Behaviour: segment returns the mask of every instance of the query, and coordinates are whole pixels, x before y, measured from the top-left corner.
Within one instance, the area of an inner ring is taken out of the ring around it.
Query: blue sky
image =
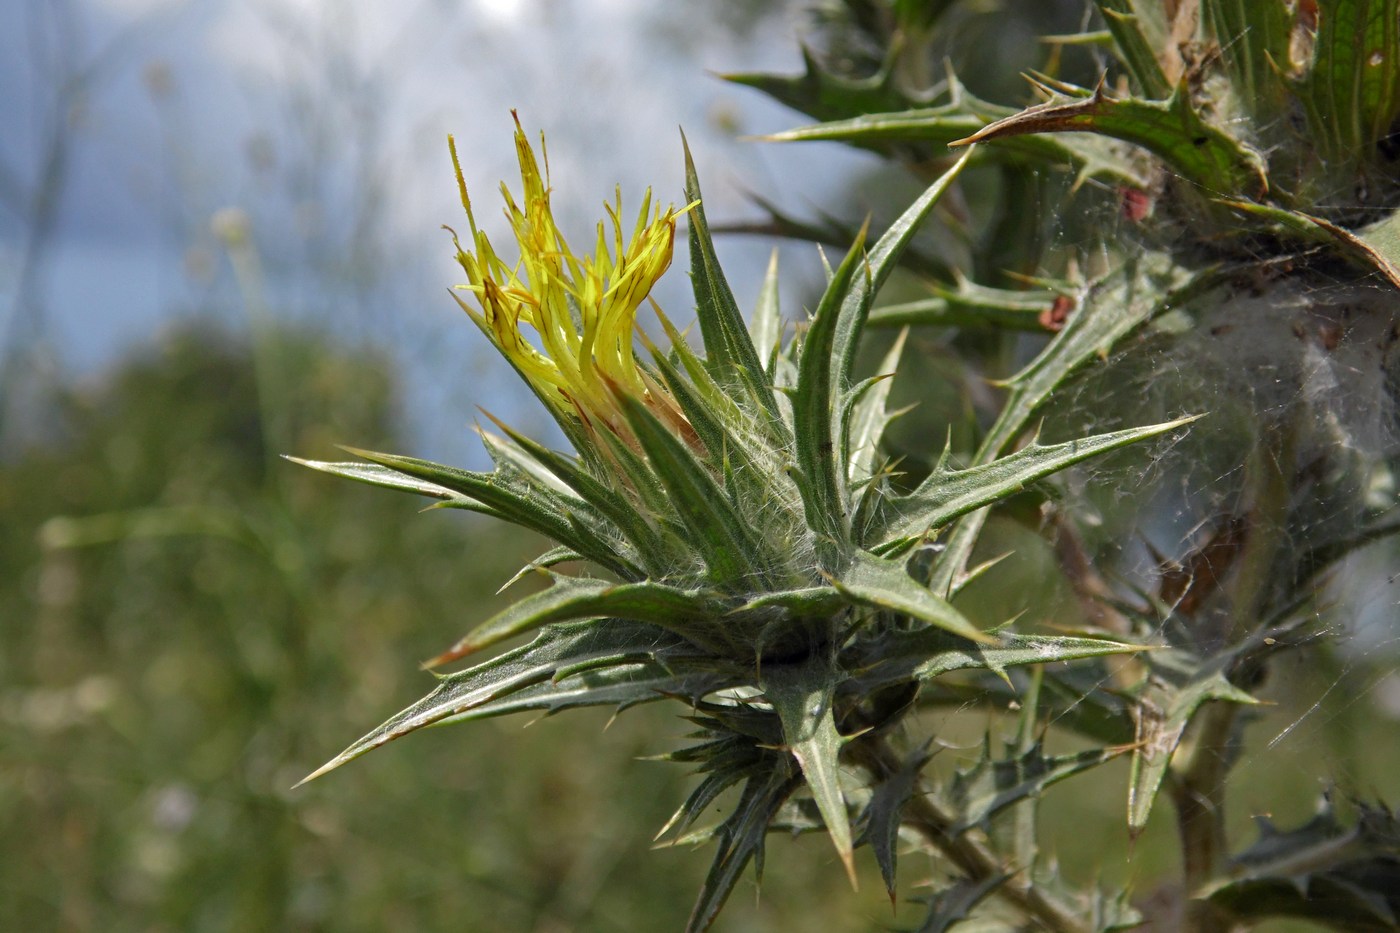
[[[408,397],[422,454],[480,461],[469,429],[478,403],[510,414],[525,397],[445,293],[459,278],[442,225],[461,219],[444,139],[455,133],[480,217],[493,217],[497,182],[516,178],[509,111],[518,108],[527,130],[547,132],[556,208],[567,233],[585,243],[616,183],[622,186],[625,210],[651,185],[663,201],[682,198],[681,126],[696,156],[712,221],[756,216],[744,193],[755,189],[798,213],[829,200],[874,160],[836,146],[778,147],[737,138],[794,125],[802,118],[713,74],[741,70],[797,71],[803,19],[791,3],[743,21],[743,3],[661,4],[638,0],[532,0],[386,3],[333,0],[21,0],[0,9],[0,188],[0,334],[14,345],[52,354],[63,371],[90,376],[180,319],[207,316],[240,327],[249,310],[210,222],[216,215],[245,217],[262,268],[269,315],[324,324],[349,339],[391,349],[413,369]],[[720,253],[742,303],[754,294],[772,245],[749,237],[723,240]],[[794,302],[819,279],[811,247],[783,246],[784,291]],[[692,302],[680,260],[655,293],[672,317],[687,320]],[[48,177],[57,193],[51,227],[43,235],[33,203]],[[28,269],[34,288],[21,295]]]

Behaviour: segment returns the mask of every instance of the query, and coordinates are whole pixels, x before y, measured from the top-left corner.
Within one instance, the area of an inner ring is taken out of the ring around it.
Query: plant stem
[[[1228,870],[1229,850],[1225,818],[1227,778],[1238,756],[1237,727],[1240,705],[1216,701],[1203,707],[1196,719],[1194,744],[1171,785],[1182,849],[1184,894],[1187,899],[1185,928],[1194,933],[1221,933],[1235,927],[1227,912],[1205,901],[1193,899],[1196,892]],[[1239,565],[1230,588],[1230,626],[1226,641],[1237,645],[1266,619],[1293,487],[1296,431],[1291,423],[1255,448],[1246,465],[1247,485],[1252,501]]]
[[[1185,768],[1177,775],[1172,788],[1182,852],[1184,892],[1187,901],[1185,929],[1194,933],[1217,933],[1231,929],[1233,925],[1223,912],[1210,903],[1193,899],[1194,894],[1226,869],[1229,854],[1225,828],[1224,812],[1227,777],[1235,759],[1233,733],[1240,708],[1236,703],[1214,702],[1202,709],[1197,721],[1197,734]]]
[[[1020,910],[1027,918],[1037,921],[1042,928],[1060,933],[1093,933],[1093,927],[1084,921],[1083,912],[1055,897],[1033,883],[1026,866],[1010,864],[994,850],[985,837],[974,831],[955,832],[956,818],[940,805],[929,792],[911,794],[904,808],[902,823],[918,832],[971,880],[978,881],[1004,876],[1005,881],[996,888],[996,894]],[[879,779],[893,774],[900,769],[901,759],[882,735],[869,740],[852,743],[850,749],[857,762],[871,771]]]

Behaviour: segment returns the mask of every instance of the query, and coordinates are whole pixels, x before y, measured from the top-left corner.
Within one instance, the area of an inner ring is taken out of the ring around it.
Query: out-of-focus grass
[[[497,586],[541,549],[539,542],[461,513],[417,514],[414,500],[317,475],[276,459],[281,451],[333,458],[337,441],[396,449],[394,379],[382,359],[338,350],[311,336],[281,335],[261,350],[278,367],[279,398],[261,400],[247,348],[218,335],[184,332],[125,364],[98,386],[62,392],[46,411],[51,438],[0,464],[0,841],[0,930],[653,930],[680,928],[709,862],[709,851],[649,851],[651,837],[686,792],[683,768],[640,759],[679,745],[687,726],[669,709],[637,709],[611,723],[608,710],[527,724],[524,718],[468,725],[417,736],[298,790],[291,785],[362,732],[432,687],[416,666],[498,606]],[[867,929],[892,917],[873,874],[860,899],[851,899],[827,847],[774,840],[775,860],[759,902],[742,886],[724,929]]]

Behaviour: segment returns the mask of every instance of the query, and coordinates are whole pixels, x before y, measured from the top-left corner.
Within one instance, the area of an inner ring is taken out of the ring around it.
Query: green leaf
[[[1330,248],[1355,265],[1384,276],[1392,286],[1400,288],[1400,214],[1393,212],[1381,220],[1354,232],[1324,218],[1299,211],[1237,201],[1224,201],[1225,206],[1269,223],[1274,232],[1299,239],[1306,243]]]
[[[1214,39],[1227,72],[1232,95],[1252,117],[1256,126],[1266,127],[1285,118],[1290,99],[1284,73],[1289,68],[1294,12],[1289,10],[1284,0],[1202,0],[1203,21]]]
[[[845,550],[849,534],[844,471],[838,465],[833,413],[836,371],[833,349],[849,295],[856,293],[869,300],[868,280],[863,274],[861,283],[854,285],[857,275],[865,272],[863,230],[834,274],[820,302],[803,341],[798,364],[798,382],[792,398],[798,479],[808,524],[818,536],[818,549],[824,569],[833,570]]]
[[[589,622],[547,626],[531,644],[514,649],[469,669],[446,676],[435,690],[377,727],[300,782],[308,782],[384,744],[550,680],[561,669],[586,663],[596,668],[654,661],[671,653],[695,652],[677,637],[653,626],[618,622],[603,625]]]
[[[1137,741],[1133,755],[1128,802],[1128,829],[1136,837],[1144,828],[1174,753],[1186,728],[1198,709],[1208,701],[1215,700],[1252,705],[1259,701],[1230,683],[1222,669],[1224,664],[1219,657],[1210,663],[1201,664],[1179,652],[1158,652],[1152,657],[1154,676],[1149,679],[1147,688],[1139,699],[1136,713]],[[1167,677],[1180,678],[1175,682]]]
[[[837,731],[832,706],[834,692],[843,675],[825,656],[814,655],[801,664],[767,664],[761,670],[761,688],[781,720],[785,743],[800,766],[804,778],[853,887],[856,883],[849,816],[840,783],[839,755],[844,741]]]
[[[777,355],[780,351],[783,326],[780,308],[778,285],[778,252],[776,247],[772,253],[750,322],[749,328],[753,344],[765,362],[765,369],[771,382],[774,376],[774,367]]]
[[[1021,433],[1035,411],[1088,361],[1105,356],[1117,342],[1141,324],[1169,308],[1175,308],[1219,283],[1214,267],[1198,271],[1177,264],[1169,253],[1146,252],[1125,259],[1121,265],[1092,284],[1077,303],[1077,310],[1070,315],[1064,327],[1036,358],[1009,381],[1010,397],[982,449],[998,452]]]
[[[647,456],[654,474],[666,490],[673,507],[690,533],[689,542],[705,561],[712,582],[722,589],[741,585],[754,586],[753,575],[769,576],[774,561],[761,534],[748,519],[738,513],[711,476],[684,445],[647,411],[640,401],[618,393],[619,406]]]
[[[1386,806],[1359,802],[1355,824],[1346,827],[1338,818],[1333,801],[1325,798],[1322,812],[1296,830],[1280,831],[1266,817],[1256,817],[1260,839],[1233,858],[1230,874],[1198,893],[1242,919],[1277,917],[1304,918],[1343,930],[1391,930],[1400,925],[1400,888],[1395,884],[1400,847],[1400,822]]]
[[[862,692],[868,693],[881,686],[913,680],[929,680],[959,670],[983,670],[999,672],[1013,666],[1064,661],[1144,651],[1142,646],[1102,639],[1065,636],[1019,635],[1008,632],[998,633],[996,646],[974,642],[939,628],[930,627],[916,630],[890,630],[856,643],[840,655],[841,666],[858,682]]]
[[[759,90],[789,107],[821,120],[837,119],[869,113],[903,109],[908,106],[908,98],[893,84],[891,71],[888,66],[868,79],[852,79],[825,71],[805,46],[802,50],[805,71],[802,75],[787,76],[762,73],[733,73],[721,75],[724,80]]]
[[[894,898],[896,878],[898,831],[902,823],[902,812],[906,803],[919,789],[922,770],[932,757],[926,744],[905,757],[897,770],[887,776],[873,787],[870,800],[865,810],[862,841],[868,841],[871,846],[888,893]]]
[[[951,145],[964,145],[1019,137],[1071,132],[1091,132],[1139,146],[1153,153],[1178,174],[1212,197],[1262,198],[1269,190],[1265,164],[1260,154],[1206,120],[1193,108],[1188,90],[1179,87],[1166,101],[1109,98],[1101,86],[1093,92],[1062,86],[1081,98],[1068,101],[1057,100],[1032,107],[989,125]]]
[[[828,122],[768,135],[763,139],[776,142],[813,141],[838,141],[888,154],[897,146],[920,142],[938,150],[971,139],[992,124],[1014,117],[1017,111],[979,101],[960,90],[953,103],[898,112],[873,113],[851,119]],[[1012,159],[1034,163],[1075,164],[1085,174],[1139,187],[1147,184],[1146,177],[1118,153],[1095,141],[1065,140],[1039,135],[1006,136],[994,147],[979,154],[986,158]]]
[[[872,310],[868,322],[870,326],[886,327],[901,326],[930,326],[972,328],[994,328],[1043,332],[1047,329],[1041,319],[1063,295],[1052,291],[1000,289],[977,285],[963,280],[954,289],[936,285],[931,287],[932,297],[899,304],[882,306]]]
[[[1117,341],[1165,309],[1180,307],[1200,292],[1215,286],[1218,281],[1214,268],[1195,272],[1177,264],[1168,253],[1146,252],[1128,259],[1087,289],[1065,325],[1033,361],[1009,381],[1009,396],[977,453],[975,464],[988,464],[1024,432],[1033,414],[1084,365],[1097,357],[1105,356]],[[934,567],[930,587],[939,593],[953,593],[961,583],[964,569],[987,513],[985,509],[971,512],[958,523]]]
[[[961,921],[968,919],[973,909],[1007,880],[1010,875],[993,873],[977,881],[966,878],[960,879],[951,886],[940,891],[928,898],[928,910],[924,920],[914,933],[946,933]]]
[[[732,613],[736,616],[749,613],[759,617],[771,616],[771,610],[777,609],[788,615],[798,617],[814,617],[828,615],[849,604],[849,599],[834,587],[811,587],[788,590],[770,591],[754,597]]]
[[[851,566],[839,579],[833,578],[831,584],[851,602],[876,609],[896,612],[967,640],[987,645],[999,644],[998,638],[978,629],[950,604],[907,574],[904,561],[884,559],[858,550]]]
[[[1388,278],[1392,284],[1400,288],[1400,213],[1392,212],[1383,219],[1356,231],[1356,238],[1364,244],[1372,264]]]
[[[572,457],[551,449],[517,432],[488,414],[489,418],[500,427],[521,451],[536,461],[612,524],[631,545],[636,562],[650,574],[659,575],[675,567],[684,551],[684,545],[664,530],[658,530],[630,503],[615,491],[597,480]]]
[[[734,887],[745,866],[753,858],[761,872],[763,846],[769,825],[787,799],[801,784],[801,779],[792,768],[776,767],[747,779],[737,806],[713,835],[718,839],[719,847],[687,925],[687,933],[699,933],[709,929]]]
[[[699,646],[722,652],[731,646],[723,628],[717,621],[728,607],[715,594],[697,590],[682,589],[651,581],[618,584],[609,581],[561,576],[542,571],[552,578],[552,586],[520,600],[477,627],[446,651],[426,663],[425,667],[437,667],[549,623],[601,617],[611,617],[652,624],[678,635]]]
[[[1035,441],[1016,452],[983,465],[961,470],[949,469],[945,456],[920,486],[904,497],[890,500],[884,523],[873,535],[881,551],[896,551],[904,548],[961,515],[1020,491],[1028,485],[1075,464],[1136,442],[1174,430],[1197,420],[1194,416],[1159,424],[1110,433],[1052,445],[1042,445]]]
[[[845,406],[846,415],[841,433],[845,437],[847,450],[845,467],[849,488],[858,488],[874,476],[879,458],[881,440],[885,429],[894,416],[885,408],[907,336],[907,330],[901,332],[877,367],[878,375],[853,388],[848,394],[849,403]]]
[[[554,547],[522,567],[497,590],[497,594],[502,593],[528,575],[557,565],[561,563],[584,560],[583,556],[565,547]]]
[[[659,372],[709,452],[718,457],[737,447],[748,453],[751,447],[764,450],[775,445],[787,448],[791,443],[791,433],[781,419],[759,419],[758,424],[716,381],[701,358],[692,351],[685,338],[663,314],[660,319],[671,345],[671,354],[665,354],[658,347],[648,345]]]
[[[1171,89],[1156,55],[1155,49],[1145,32],[1132,0],[1095,0],[1106,26],[1112,35],[1121,59],[1145,96],[1153,99],[1165,97]]]
[[[992,817],[1016,803],[1039,796],[1047,787],[1113,759],[1124,752],[1124,748],[1091,749],[1059,756],[1045,756],[1038,742],[1024,753],[1012,758],[992,759],[989,738],[985,743],[982,757],[970,768],[956,773],[946,793],[957,820],[952,832],[960,833],[972,828],[988,828]]]
[[[686,832],[722,792],[743,780],[765,772],[772,767],[770,759],[774,756],[771,746],[760,746],[749,736],[735,732],[707,729],[700,733],[701,743],[659,757],[663,760],[694,763],[697,771],[707,775],[655,836],[656,840],[674,832],[678,843],[689,840]]]
[[[840,310],[835,325],[833,356],[835,379],[839,391],[846,392],[851,384],[856,353],[874,295],[878,293],[890,276],[913,236],[929,213],[940,201],[966,166],[972,154],[971,149],[960,157],[925,190],[876,241],[867,258],[867,276],[852,287],[844,287],[840,296]],[[864,229],[852,248],[853,253],[862,242]]]
[[[637,567],[617,553],[611,542],[593,530],[569,519],[588,506],[582,500],[568,499],[541,485],[529,484],[500,473],[487,474],[464,470],[419,459],[346,447],[348,452],[377,464],[449,489],[483,503],[508,521],[539,532],[620,576],[634,578],[644,576]]]
[[[1400,111],[1400,15],[1395,0],[1321,0],[1318,5],[1317,30],[1314,42],[1312,66],[1299,87],[1309,119],[1309,141],[1318,148],[1323,159],[1335,159],[1348,166],[1374,151],[1375,144],[1388,136]]]
[[[497,510],[448,488],[381,465],[356,462],[328,462],[308,460],[284,454],[284,459],[311,469],[343,477],[374,486],[408,492],[441,500],[452,506],[502,517]]]
[[[718,670],[700,660],[685,664],[669,658],[665,663],[649,662],[614,663],[607,659],[605,667],[588,666],[586,670],[565,676],[558,672],[549,679],[447,717],[433,725],[442,726],[523,712],[542,712],[549,715],[565,710],[583,707],[605,706],[623,710],[641,704],[679,698],[694,702],[712,692],[737,686],[747,679],[743,672]]]
[[[697,304],[696,312],[705,347],[708,365],[718,382],[743,389],[773,417],[777,417],[777,406],[773,391],[715,253],[707,222],[693,159],[683,136],[686,165],[686,198],[694,204],[689,213],[693,287]]]

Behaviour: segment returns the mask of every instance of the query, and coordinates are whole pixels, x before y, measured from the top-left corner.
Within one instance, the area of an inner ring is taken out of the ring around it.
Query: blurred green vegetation
[[[325,456],[341,439],[395,448],[396,380],[383,358],[337,348],[315,335],[284,333],[260,342],[260,381],[248,346],[221,333],[183,330],[93,384],[55,392],[41,412],[50,438],[0,463],[0,618],[6,619],[0,658],[0,930],[649,930],[680,928],[708,864],[708,853],[649,851],[650,837],[684,796],[685,773],[675,765],[640,760],[677,746],[687,726],[668,708],[640,709],[616,720],[594,711],[533,723],[516,718],[427,734],[303,789],[291,785],[355,737],[421,693],[429,677],[413,668],[491,611],[496,587],[542,548],[530,536],[460,513],[419,514],[402,499],[323,478],[277,459],[282,449]],[[822,840],[774,841],[782,868],[767,875],[761,900],[739,896],[724,920],[725,930],[864,929],[893,919],[877,883],[851,899]],[[258,385],[276,384],[280,397],[260,404]],[[265,379],[269,364],[289,378]]]

